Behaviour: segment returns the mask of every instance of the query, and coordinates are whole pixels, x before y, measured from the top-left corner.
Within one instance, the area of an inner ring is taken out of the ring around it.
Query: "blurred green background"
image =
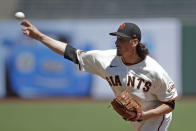
[[[73,100],[62,99],[60,100],[7,100],[1,101],[0,106],[0,131],[91,131],[89,130],[98,131],[110,131],[108,130],[116,131],[123,130],[123,131],[127,130],[131,131],[129,122],[124,121],[121,117],[116,114],[112,108],[108,108],[109,101],[80,100],[75,99]],[[194,120],[194,112],[196,109],[196,102],[194,97],[188,97],[190,98],[185,98],[176,102],[176,108],[173,113],[173,120],[169,129],[171,131],[183,131],[187,130],[190,131],[195,131]]]

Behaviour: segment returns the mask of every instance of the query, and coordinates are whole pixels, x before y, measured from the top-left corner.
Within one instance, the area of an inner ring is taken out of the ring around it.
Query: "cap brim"
[[[132,38],[132,37],[120,32],[113,32],[108,34],[111,34],[109,35],[116,36],[120,36],[125,37]]]

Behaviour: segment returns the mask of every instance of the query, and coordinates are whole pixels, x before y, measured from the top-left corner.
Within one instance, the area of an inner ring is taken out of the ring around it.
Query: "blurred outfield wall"
[[[183,34],[183,45],[182,47],[183,51],[182,60],[183,58],[182,65],[182,71],[183,89],[183,94],[188,95],[195,95],[196,93],[195,83],[195,79],[196,69],[195,70],[196,64],[196,59],[195,61],[196,54],[196,50],[195,52],[196,46],[195,40],[196,28],[196,21],[188,21],[190,22],[185,22],[185,25],[184,23],[182,28]]]
[[[109,36],[109,33],[117,30],[119,25],[125,22],[133,22],[137,23],[140,27],[142,31],[142,42],[146,43],[150,51],[150,55],[156,59],[165,69],[169,74],[176,84],[177,89],[179,94],[183,93],[182,92],[181,69],[181,23],[177,19],[163,18],[157,19],[101,19],[83,20],[85,19],[77,20],[58,20],[54,21],[50,20],[29,20],[40,29],[53,29],[63,31],[73,39],[74,47],[79,48],[88,43],[91,45],[91,49],[99,49],[101,50],[106,49],[115,48],[115,37]],[[9,38],[13,40],[17,43],[19,37],[24,34],[20,30],[21,27],[18,22],[14,21],[0,21],[0,30],[1,28],[0,37],[0,52],[1,56],[0,63],[0,72],[1,70],[0,79],[0,88],[1,92],[0,95],[3,96],[5,95],[5,82],[4,73],[5,69],[4,64],[4,57],[10,51],[8,47],[5,52],[5,46],[3,45],[3,41]],[[90,94],[95,98],[100,99],[104,99],[113,97],[113,94],[107,82],[94,75],[93,77],[92,84],[92,88]]]

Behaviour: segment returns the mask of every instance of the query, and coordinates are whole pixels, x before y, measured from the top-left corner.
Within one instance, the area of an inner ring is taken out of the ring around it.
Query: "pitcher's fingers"
[[[27,30],[23,32],[25,33],[24,34],[28,36],[29,35],[29,31]]]
[[[25,27],[21,29],[24,31],[31,29],[29,27]]]
[[[26,35],[27,35],[27,32],[26,31],[22,32]]]
[[[29,21],[25,20],[24,19],[21,23],[21,25],[28,27],[32,26],[32,25]]]

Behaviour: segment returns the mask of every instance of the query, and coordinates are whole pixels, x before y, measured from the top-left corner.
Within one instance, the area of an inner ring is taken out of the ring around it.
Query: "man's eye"
[[[120,42],[124,42],[126,40],[122,39],[117,40]]]
[[[120,42],[125,42],[127,40],[121,39]]]

